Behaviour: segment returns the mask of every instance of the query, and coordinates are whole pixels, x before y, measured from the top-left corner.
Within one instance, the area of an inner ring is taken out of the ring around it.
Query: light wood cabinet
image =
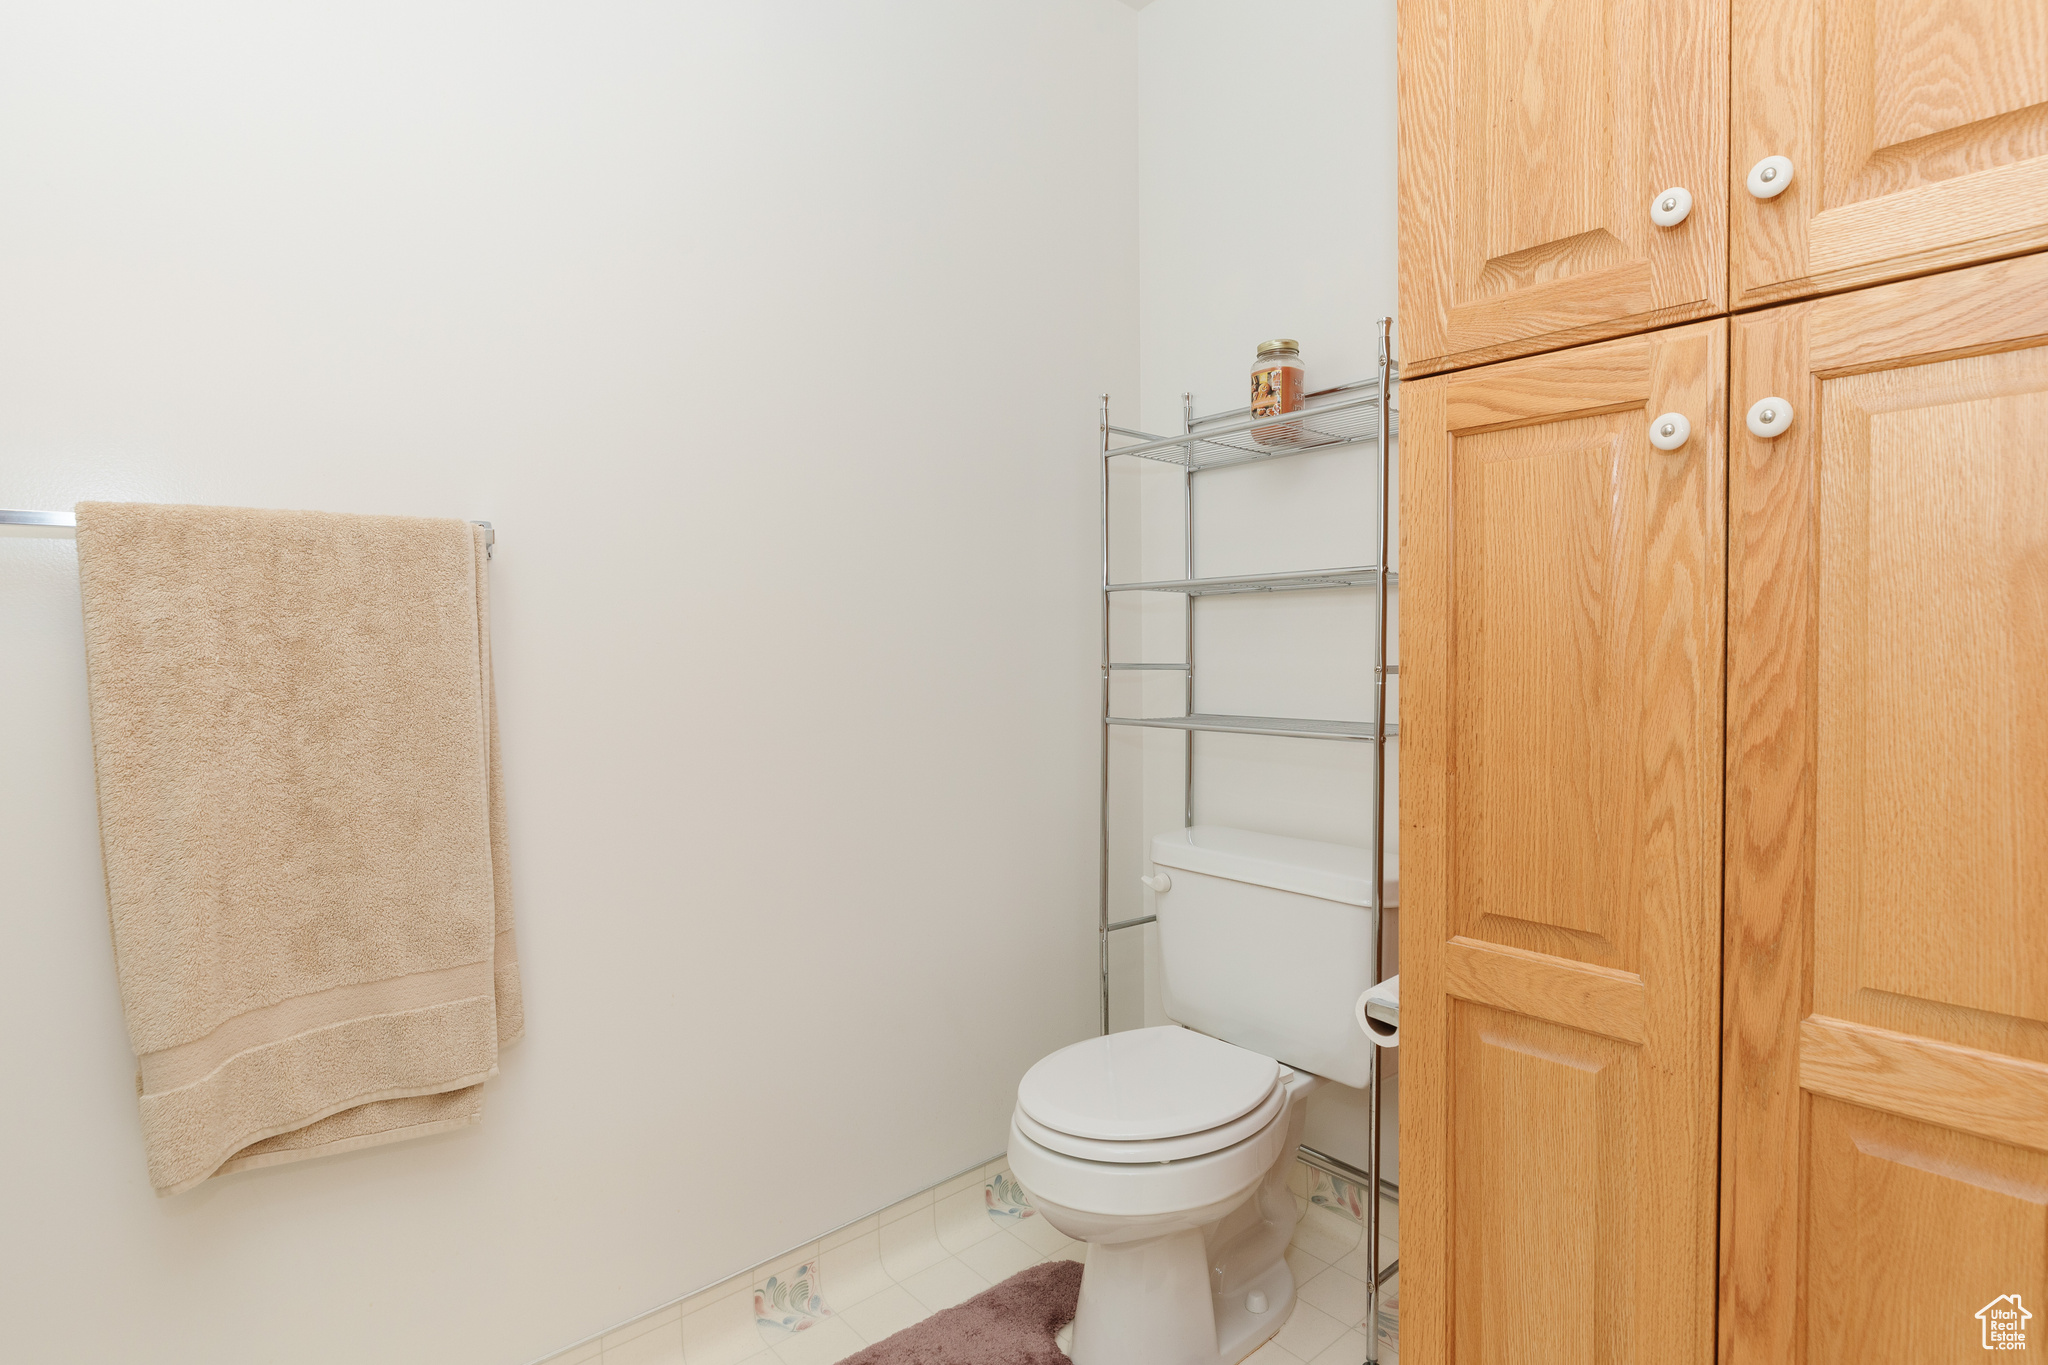
[[[1534,1361],[1826,1365],[1983,1360],[1983,1311],[2017,1294],[2034,1351],[2048,1344],[2048,0],[1401,0],[1403,1106],[1402,1111],[1402,1353],[1430,1365]],[[1654,227],[1651,198],[1670,184],[1694,190],[1686,223]],[[1686,415],[1691,439],[1667,452],[1650,440],[1653,418]],[[1769,184],[1747,182],[1764,157],[1782,157]]]
[[[2048,257],[2034,256],[1756,313],[1733,323],[1728,716],[1722,1334],[1724,1365],[1981,1361],[1979,1308],[2016,1292],[2035,1315],[2030,1346],[2048,1338],[2048,316]],[[1772,440],[1749,435],[1741,414],[1765,395],[1791,401],[1793,424]]]
[[[1732,219],[1731,284],[1734,307],[1811,295],[2048,247],[2048,4],[2040,0],[1733,0],[1730,201]],[[1746,186],[1749,169],[1774,154],[1793,163],[1789,187],[1774,198],[1756,199]]]
[[[1403,384],[1403,852],[1402,1357],[1435,1365],[1547,1360],[1703,1365],[1713,1357],[1725,513],[1725,321],[1719,320]],[[1670,411],[1690,419],[1691,437],[1674,451],[1651,445],[1652,421]]]
[[[1401,362],[1408,378],[1721,313],[1726,307],[1728,0],[1400,0],[1399,19]],[[1688,218],[1671,228],[1652,222],[1652,198],[1672,186],[1686,188],[1695,200]]]
[[[2048,248],[2048,4],[2040,0],[1400,0],[1401,364],[1411,378],[1714,315]],[[1650,217],[1653,199],[1671,186],[1690,189],[1694,205],[1683,224],[1660,228]],[[1754,197],[1748,175],[1766,157],[1786,158],[1774,197]]]

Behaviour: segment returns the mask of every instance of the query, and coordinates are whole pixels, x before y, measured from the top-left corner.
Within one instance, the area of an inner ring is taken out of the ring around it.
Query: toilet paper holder
[[[1399,1046],[1400,1036],[1399,975],[1395,974],[1379,982],[1358,997],[1354,1009],[1358,1026],[1374,1045],[1382,1048]]]

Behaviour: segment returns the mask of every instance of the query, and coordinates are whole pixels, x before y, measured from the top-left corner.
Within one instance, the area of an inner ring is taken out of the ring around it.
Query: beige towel
[[[133,1048],[151,1184],[175,1194],[221,1172],[359,1148],[477,1122],[481,1085],[523,1026],[501,815],[483,532],[460,521],[193,507],[80,503],[78,549],[103,850],[117,975]]]

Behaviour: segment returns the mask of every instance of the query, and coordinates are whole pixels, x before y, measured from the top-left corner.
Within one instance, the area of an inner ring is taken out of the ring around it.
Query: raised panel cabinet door
[[[1401,1347],[1405,1360],[1476,1365],[1568,1361],[1583,1365],[1706,1365],[1713,1350],[1725,506],[1726,323],[1723,319],[1403,384],[1403,1042]]]
[[[1733,0],[1733,72],[1729,194],[1732,220],[1731,287],[1735,308],[1769,303],[1976,263],[2048,247],[2048,4],[2041,0]],[[1774,197],[1758,198],[1749,191],[1750,171],[1769,156],[1785,158],[1771,184],[1786,186]]]
[[[2032,256],[1754,313],[1732,322],[1722,1281],[1719,1312],[1724,1365],[1864,1365],[1982,1361],[2004,1328],[2024,1328],[2032,1352],[2048,1349],[2048,257]],[[1758,403],[1775,414],[1757,437],[1744,419]]]
[[[1729,0],[1400,0],[1398,81],[1401,364],[1408,378],[1560,348],[1721,313],[1727,296],[1726,177]],[[1665,191],[1690,194],[1690,213],[1663,227],[1652,216]]]

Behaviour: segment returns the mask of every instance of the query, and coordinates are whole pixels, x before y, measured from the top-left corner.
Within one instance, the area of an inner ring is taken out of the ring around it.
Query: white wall
[[[1371,376],[1376,362],[1376,318],[1396,311],[1395,0],[1156,0],[1141,15],[1140,190],[1140,419],[1132,424],[1160,433],[1180,430],[1182,392],[1191,390],[1198,415],[1244,405],[1256,342],[1279,335],[1300,339],[1311,389]],[[1368,590],[1201,599],[1197,609],[1198,705],[1203,711],[1344,719],[1371,718],[1372,595]],[[1212,574],[1372,563],[1378,501],[1377,463],[1370,445],[1201,475],[1196,482],[1197,573]],[[1356,845],[1369,843],[1372,781],[1367,746],[1206,734],[1197,737],[1196,820]],[[1144,544],[1148,577],[1178,577],[1182,547],[1179,475],[1168,469],[1148,489]],[[1367,1111],[1360,1094],[1327,1087],[1313,1102],[1308,1141],[1363,1166]],[[1147,740],[1145,833],[1181,825],[1183,768],[1179,736]],[[1174,600],[1150,608],[1144,628],[1148,659],[1180,658],[1183,608]],[[1151,682],[1158,714],[1178,711],[1178,680]],[[1396,838],[1398,786],[1390,782],[1386,835]]]
[[[1136,31],[1141,17],[1115,0],[815,0],[808,4],[495,3],[437,0],[323,6],[16,0],[0,29],[0,506],[60,508],[87,497],[469,516],[498,524],[494,638],[531,1034],[508,1058],[477,1130],[227,1178],[167,1201],[147,1187],[101,887],[72,545],[0,539],[0,698],[9,734],[0,779],[1,1356],[34,1362],[522,1362],[718,1278],[1000,1151],[1017,1076],[1044,1052],[1094,1031],[1096,394],[1136,388]],[[1261,327],[1234,313],[1219,318],[1225,359]],[[1325,366],[1339,343],[1287,311]]]

